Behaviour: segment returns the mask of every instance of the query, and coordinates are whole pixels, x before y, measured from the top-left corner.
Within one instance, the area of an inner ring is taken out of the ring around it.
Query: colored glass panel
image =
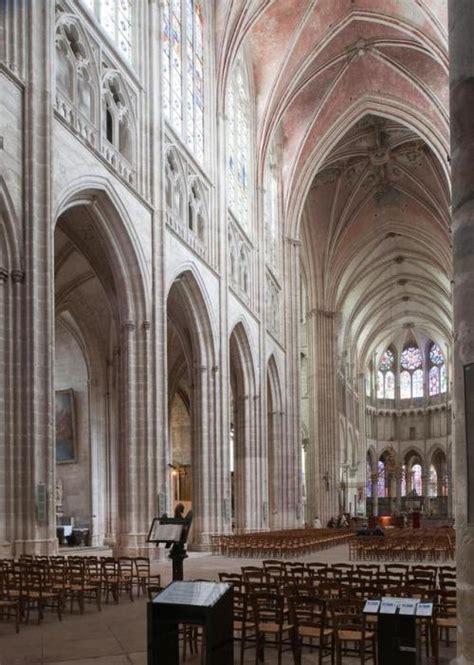
[[[444,363],[444,357],[439,346],[436,344],[432,344],[429,354],[431,362],[434,365],[440,365]]]
[[[440,392],[443,393],[447,391],[447,375],[446,366],[447,365],[443,364],[440,369]]]
[[[421,366],[422,362],[422,356],[419,348],[415,347],[408,347],[402,352],[401,357],[401,365],[403,369],[414,370]]]
[[[382,356],[380,360],[379,368],[383,371],[386,371],[392,368],[394,361],[394,356],[393,354],[388,348]]]
[[[377,398],[379,399],[383,399],[384,397],[384,377],[382,372],[378,370],[377,377]]]
[[[385,382],[384,380],[385,388],[385,393],[384,395],[385,399],[395,399],[395,378],[393,372],[389,371],[385,375]]]
[[[423,371],[420,369],[418,369],[413,372],[412,381],[412,397],[417,398],[423,397],[424,392],[423,385]]]
[[[402,371],[400,375],[400,395],[401,399],[407,399],[411,398],[411,377],[409,371]]]
[[[435,366],[430,369],[429,374],[429,395],[436,395],[440,393],[440,368]]]

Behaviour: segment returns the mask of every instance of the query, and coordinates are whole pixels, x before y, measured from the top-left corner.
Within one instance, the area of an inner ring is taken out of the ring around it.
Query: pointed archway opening
[[[284,480],[284,474],[282,470],[282,444],[281,440],[282,422],[282,412],[281,393],[278,372],[275,360],[272,355],[267,366],[267,440],[268,462],[268,482],[269,522],[270,529],[282,528],[282,512],[280,503],[282,495],[282,484]]]
[[[216,420],[214,402],[215,354],[211,324],[206,301],[203,292],[191,271],[185,271],[178,276],[171,285],[167,299],[167,368],[168,412],[167,463],[169,472],[167,494],[168,511],[172,513],[178,502],[183,503],[186,509],[193,511],[194,519],[188,542],[193,548],[205,547],[214,523],[217,508],[208,500],[217,483],[218,466],[211,448],[215,442],[214,428]]]
[[[230,397],[231,403],[230,429],[231,451],[233,462],[230,466],[232,494],[231,503],[233,507],[232,524],[237,533],[261,528],[266,519],[261,478],[261,467],[255,449],[256,436],[255,431],[255,377],[252,357],[246,331],[240,322],[232,331],[229,342]]]
[[[122,371],[119,341],[120,302],[114,270],[107,249],[107,242],[101,233],[97,218],[90,206],[79,205],[69,209],[59,217],[54,233],[55,285],[55,351],[54,374],[56,436],[55,441],[56,476],[54,492],[59,545],[93,545],[116,544],[119,526],[117,521],[119,440],[121,431],[120,414],[120,388]]]

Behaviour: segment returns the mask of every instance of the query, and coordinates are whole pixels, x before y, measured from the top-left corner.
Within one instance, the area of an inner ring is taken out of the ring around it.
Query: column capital
[[[123,330],[130,333],[135,331],[136,329],[136,325],[135,321],[131,320],[129,320],[125,322],[123,326]]]
[[[301,244],[301,240],[295,239],[288,236],[285,237],[286,242],[292,246],[296,247],[300,247],[302,243]]]
[[[25,272],[21,270],[14,270],[12,271],[11,272],[11,278],[13,283],[16,284],[23,284],[25,280]]]
[[[144,320],[142,326],[144,331],[147,332],[151,329],[151,322],[147,320]]]
[[[0,268],[0,284],[4,284],[8,281],[9,275],[8,271],[5,268],[1,267]]]
[[[309,310],[306,315],[306,319],[316,318],[317,316],[322,317],[330,319],[334,319],[338,312],[336,311],[326,310],[318,308],[314,308]]]

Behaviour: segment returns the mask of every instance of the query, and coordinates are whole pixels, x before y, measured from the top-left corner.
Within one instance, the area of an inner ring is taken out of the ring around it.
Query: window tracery
[[[242,60],[238,60],[233,70],[227,92],[226,105],[227,127],[227,181],[228,205],[235,218],[244,229],[248,230],[249,224],[249,189],[250,157],[250,112],[248,88],[248,83]]]
[[[380,399],[395,399],[395,378],[393,370],[395,361],[393,352],[388,348],[381,357],[379,364],[379,369],[377,375],[377,397]]]
[[[95,64],[90,54],[90,48],[78,24],[69,18],[58,23],[56,34],[56,56],[55,67],[56,89],[56,108],[62,117],[92,145],[96,144],[97,120],[97,96],[94,90],[98,80]]]
[[[267,264],[275,271],[277,270],[278,258],[278,183],[276,171],[276,159],[274,146],[272,146],[266,168],[264,188],[264,214],[265,236],[265,247]]]
[[[162,43],[163,111],[166,118],[197,159],[202,163],[204,158],[204,29],[202,1],[194,0],[165,0],[162,9]]]
[[[123,56],[128,60],[132,60],[132,0],[82,0],[82,2],[95,16],[104,30],[114,42]]]
[[[104,101],[105,105],[104,114],[104,135],[107,141],[131,163],[133,162],[133,145],[131,127],[131,118],[129,106],[126,100],[121,79],[117,74],[107,75],[104,81]]]
[[[423,397],[424,392],[422,362],[422,355],[420,349],[414,346],[408,346],[403,351],[400,358],[400,363],[402,370],[400,376],[400,399],[406,399]]]
[[[429,359],[430,363],[429,376],[429,391],[430,397],[441,393],[446,392],[447,386],[446,367],[443,354],[438,344],[432,343],[429,350]]]

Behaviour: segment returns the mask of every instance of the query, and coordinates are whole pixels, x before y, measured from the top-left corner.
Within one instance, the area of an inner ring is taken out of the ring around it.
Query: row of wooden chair
[[[240,660],[243,664],[244,649],[255,647],[257,664],[260,657],[266,635],[272,637],[278,652],[278,662],[281,663],[281,654],[285,646],[291,646],[296,664],[301,663],[301,648],[310,640],[309,646],[319,648],[319,664],[327,655],[341,663],[342,653],[350,651],[352,655],[358,655],[362,664],[369,657],[375,659],[375,638],[377,627],[377,618],[363,615],[362,608],[367,598],[379,598],[385,595],[397,597],[412,597],[433,601],[436,610],[433,619],[421,621],[427,653],[431,650],[435,660],[439,663],[439,642],[444,630],[447,646],[450,639],[449,631],[456,628],[456,601],[455,590],[420,586],[415,585],[419,580],[401,583],[395,578],[388,577],[389,585],[381,584],[381,577],[359,580],[357,585],[352,581],[335,578],[323,581],[309,575],[304,581],[288,577],[277,579],[268,573],[274,566],[268,562],[260,569],[268,574],[260,577],[256,575],[257,567],[243,567],[241,574],[219,573],[220,580],[232,583],[234,587],[234,629],[241,641]],[[339,613],[343,614],[343,620],[338,617]]]
[[[69,600],[71,614],[76,603],[81,614],[84,612],[85,602],[94,602],[98,610],[102,610],[102,599],[108,604],[110,596],[116,604],[124,593],[133,601],[135,588],[137,595],[148,593],[149,588],[159,589],[161,585],[160,576],[151,576],[150,561],[147,557],[105,557],[99,558],[92,556],[40,557],[22,557],[17,561],[9,559],[0,559],[0,618],[15,619],[17,633],[22,620],[28,623],[31,611],[37,611],[37,620],[39,624],[43,619],[45,610],[52,609],[56,612],[58,619],[62,621],[62,614]]]
[[[421,529],[411,530],[397,530],[387,530],[384,537],[376,536],[359,536],[349,542],[349,560],[380,561],[426,561],[441,562],[455,559],[455,542],[453,529],[435,529],[425,530]]]
[[[287,557],[302,556],[348,542],[355,537],[355,532],[348,529],[314,529],[301,529],[230,535],[217,535],[211,536],[211,554],[232,557],[258,558],[275,557]]]

